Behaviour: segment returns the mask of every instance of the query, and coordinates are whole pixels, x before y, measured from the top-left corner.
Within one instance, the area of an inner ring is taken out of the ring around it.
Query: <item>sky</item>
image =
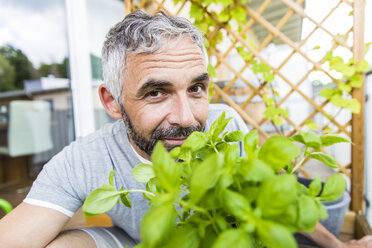
[[[65,0],[0,0],[0,46],[10,44],[16,48],[21,49],[27,56],[32,63],[37,67],[42,63],[46,63],[61,62],[64,58],[68,56],[68,43]],[[103,42],[108,29],[114,24],[122,19],[124,15],[124,8],[123,3],[117,0],[87,0],[87,10],[89,42],[88,46],[91,53],[96,55],[100,55]]]

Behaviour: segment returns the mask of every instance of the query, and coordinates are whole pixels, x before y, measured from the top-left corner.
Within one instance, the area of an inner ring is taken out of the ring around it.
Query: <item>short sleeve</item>
[[[66,147],[58,154],[51,159],[43,168],[34,182],[28,194],[23,202],[33,205],[50,208],[58,211],[70,217],[71,217],[82,204],[83,200],[79,196],[78,188],[77,184],[82,182],[77,182],[79,171],[71,164],[72,160],[69,152],[72,147]]]

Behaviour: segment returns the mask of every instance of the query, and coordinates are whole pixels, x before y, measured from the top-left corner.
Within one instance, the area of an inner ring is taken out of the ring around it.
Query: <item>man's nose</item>
[[[183,127],[188,127],[194,124],[195,120],[190,103],[190,102],[187,96],[183,95],[182,96],[178,96],[172,101],[171,112],[169,116],[168,120],[171,125],[177,125]]]

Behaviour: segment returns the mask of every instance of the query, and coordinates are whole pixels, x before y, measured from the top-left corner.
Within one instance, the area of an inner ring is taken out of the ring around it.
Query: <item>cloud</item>
[[[32,63],[37,67],[42,63],[60,62],[68,55],[68,51],[65,10],[64,5],[57,4],[59,0],[46,1],[36,0],[29,1],[32,3],[26,3],[27,1],[15,1],[8,1],[4,5],[4,0],[0,0],[0,5],[3,5],[0,9],[0,23],[3,23],[0,27],[0,45],[10,44],[16,48],[21,49],[27,56]]]

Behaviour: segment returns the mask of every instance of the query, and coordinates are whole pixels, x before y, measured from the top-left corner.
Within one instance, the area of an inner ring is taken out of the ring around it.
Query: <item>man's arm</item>
[[[319,245],[324,248],[372,248],[372,236],[370,235],[366,236],[362,239],[358,240],[354,240],[346,243],[342,242],[338,239],[331,233],[322,225],[318,222],[317,225],[314,231],[315,232],[310,233],[306,232],[301,232],[301,234],[312,240]]]
[[[70,218],[67,216],[55,210],[43,207],[35,206],[25,203],[21,203],[20,205],[0,220],[0,247],[6,247],[10,248],[15,247],[19,248],[28,247],[44,247],[58,235]]]

